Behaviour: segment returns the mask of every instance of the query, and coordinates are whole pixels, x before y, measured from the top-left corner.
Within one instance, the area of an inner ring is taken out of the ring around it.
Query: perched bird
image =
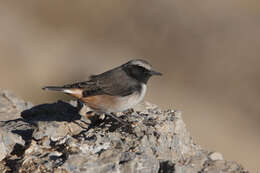
[[[89,80],[87,81],[70,84],[62,86],[47,86],[42,89],[47,90],[59,91],[75,97],[84,103],[94,111],[98,113],[104,113],[109,115],[121,122],[113,113],[124,111],[128,109],[133,107],[142,101],[146,93],[147,83],[150,77],[154,75],[162,75],[162,74],[153,70],[151,65],[147,61],[140,59],[135,59],[137,60],[132,60],[120,66],[105,72],[101,74],[95,75],[90,76]]]

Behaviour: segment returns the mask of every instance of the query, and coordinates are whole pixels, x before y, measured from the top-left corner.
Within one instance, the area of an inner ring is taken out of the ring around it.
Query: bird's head
[[[140,59],[134,59],[136,60],[132,60],[122,65],[123,70],[130,76],[138,81],[146,84],[150,77],[154,75],[161,75],[163,74],[152,69],[152,67],[147,61]]]

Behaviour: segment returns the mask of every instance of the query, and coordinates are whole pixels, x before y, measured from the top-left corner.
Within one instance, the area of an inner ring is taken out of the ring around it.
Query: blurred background
[[[165,75],[161,77],[155,77],[150,80],[146,100],[159,105],[165,109],[169,108],[181,110],[187,126],[196,143],[205,148],[215,150],[223,153],[225,159],[238,161],[251,171],[255,172],[260,169],[260,125],[260,30],[260,2],[256,0],[205,0],[199,1],[191,0],[187,1],[179,0],[151,0],[147,1],[133,0],[129,1],[115,0],[108,1],[102,0],[55,1],[51,0],[37,1],[5,1],[1,0],[0,8],[0,88],[12,90],[15,94],[28,101],[38,104],[55,101],[59,99],[71,99],[61,94],[41,91],[41,87],[48,85],[60,85],[85,80],[92,74],[97,74],[119,65],[133,58],[143,58],[148,60],[156,69]]]

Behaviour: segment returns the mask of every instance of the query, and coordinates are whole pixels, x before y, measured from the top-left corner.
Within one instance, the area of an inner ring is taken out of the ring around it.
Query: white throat
[[[140,96],[138,100],[138,103],[137,104],[141,102],[143,99],[146,93],[147,88],[146,84],[142,84],[142,86]]]

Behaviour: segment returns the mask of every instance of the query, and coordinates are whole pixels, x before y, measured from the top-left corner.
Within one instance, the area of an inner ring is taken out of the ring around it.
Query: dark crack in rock
[[[159,172],[157,173],[173,173],[175,171],[174,164],[170,161],[162,161],[161,163],[160,161],[160,165]]]
[[[224,172],[222,173],[232,172],[242,173],[247,171],[242,166],[232,161],[225,161],[220,153],[216,152],[210,152],[202,149],[194,143],[182,119],[181,112],[172,110],[161,110],[158,106],[148,103],[143,103],[134,109],[118,114],[123,120],[129,123],[129,126],[123,126],[118,122],[108,116],[102,117],[88,112],[87,115],[81,116],[78,112],[75,102],[68,103],[60,101],[56,103],[38,105],[31,108],[25,106],[21,114],[21,118],[0,122],[0,172],[39,173],[43,172],[66,173],[121,173],[161,173]],[[5,115],[20,106],[11,106],[6,105],[6,94],[0,93],[0,109]],[[20,104],[24,105],[25,102],[12,102],[12,104]]]
[[[17,135],[7,131],[4,129],[0,127],[0,161],[1,161],[13,151],[13,149],[16,144],[24,145],[25,143],[20,136]]]

